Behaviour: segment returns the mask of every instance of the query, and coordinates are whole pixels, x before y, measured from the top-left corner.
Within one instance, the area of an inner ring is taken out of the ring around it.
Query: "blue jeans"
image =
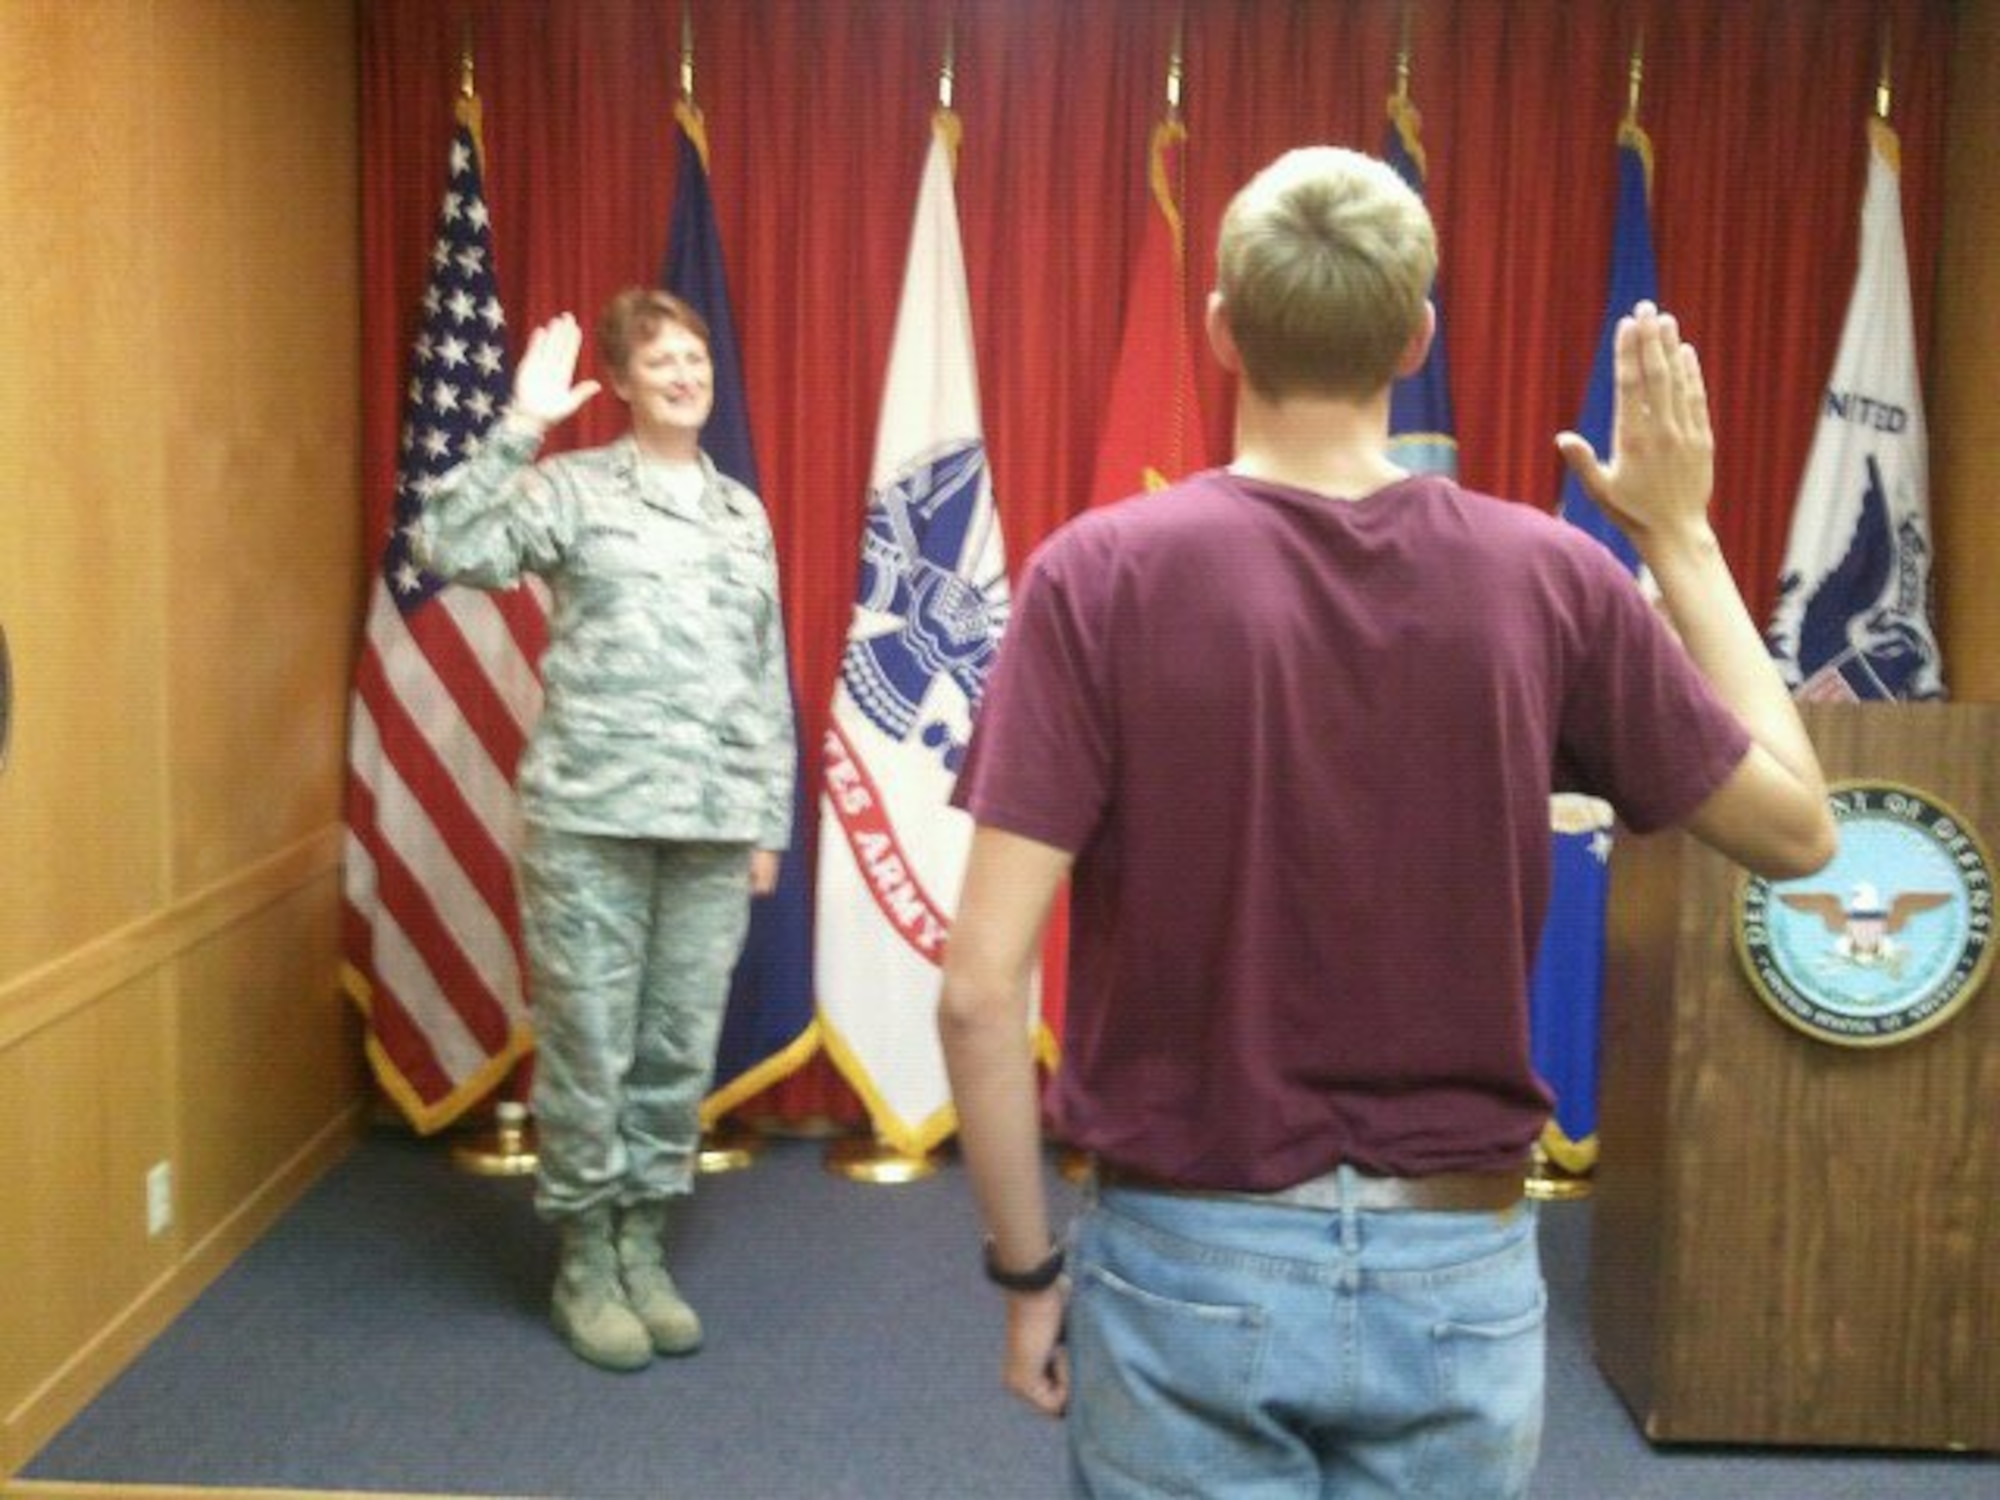
[[[1500,1212],[1316,1210],[1109,1187],[1075,1226],[1068,1336],[1073,1371],[1068,1427],[1073,1493],[1088,1500],[1193,1497],[1251,1500],[1429,1496],[1482,1500],[1525,1495],[1537,1459],[1542,1428],[1546,1301],[1532,1204]]]

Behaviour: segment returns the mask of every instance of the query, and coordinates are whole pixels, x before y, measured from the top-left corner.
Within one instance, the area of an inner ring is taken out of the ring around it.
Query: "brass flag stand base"
[[[1552,1159],[1538,1141],[1532,1149],[1531,1165],[1524,1184],[1525,1196],[1539,1202],[1575,1201],[1590,1197],[1595,1189],[1590,1174],[1570,1172]]]
[[[493,1128],[472,1133],[452,1147],[452,1160],[459,1169],[476,1175],[506,1177],[532,1174],[537,1169],[538,1160],[526,1106],[516,1101],[504,1101],[495,1106]]]
[[[932,1175],[938,1170],[941,1158],[937,1150],[917,1156],[901,1152],[870,1135],[840,1138],[829,1143],[823,1157],[823,1166],[829,1173],[859,1182],[882,1185],[898,1185],[917,1181]]]
[[[705,1175],[748,1169],[765,1150],[766,1138],[761,1132],[731,1117],[725,1117],[701,1133],[696,1160],[697,1172]]]

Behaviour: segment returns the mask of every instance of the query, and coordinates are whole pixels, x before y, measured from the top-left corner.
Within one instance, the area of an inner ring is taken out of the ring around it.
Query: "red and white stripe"
[[[531,1045],[512,867],[521,827],[512,775],[542,701],[534,663],[546,634],[546,607],[540,594],[527,588],[502,596],[449,587],[405,618],[378,582],[356,681],[350,737],[349,822],[345,884],[348,981],[370,1018],[369,1051],[381,1081],[420,1130],[440,1129],[496,1084]]]

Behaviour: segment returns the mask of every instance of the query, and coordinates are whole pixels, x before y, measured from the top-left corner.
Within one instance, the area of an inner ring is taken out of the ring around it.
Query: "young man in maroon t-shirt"
[[[1421,366],[1433,334],[1434,232],[1421,201],[1381,162],[1326,147],[1290,153],[1249,183],[1225,214],[1207,329],[1218,360],[1240,378],[1235,461],[1157,495],[1078,518],[1030,561],[957,796],[978,824],[946,964],[940,1023],[995,1280],[1009,1291],[1006,1383],[1039,1411],[1069,1414],[1073,1480],[1079,1495],[1523,1494],[1540,1443],[1544,1289],[1521,1178],[1550,1103],[1529,1062],[1526,983],[1548,889],[1547,798],[1560,787],[1607,798],[1638,831],[1678,824],[1762,874],[1798,876],[1830,858],[1835,838],[1817,759],[1724,564],[1707,519],[1713,450],[1702,371],[1672,320],[1643,303],[1619,326],[1614,446],[1608,466],[1569,433],[1561,452],[1651,566],[1679,642],[1601,545],[1539,513],[1399,470],[1386,455],[1390,383]],[[1064,878],[1071,879],[1071,1000],[1051,1108],[1064,1136],[1094,1154],[1097,1183],[1064,1269],[1044,1203],[1027,995],[1045,915]]]

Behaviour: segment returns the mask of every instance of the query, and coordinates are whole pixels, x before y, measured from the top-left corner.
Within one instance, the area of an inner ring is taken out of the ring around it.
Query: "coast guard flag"
[[[1426,361],[1416,373],[1394,383],[1391,394],[1390,455],[1393,462],[1414,473],[1434,473],[1457,478],[1457,443],[1450,395],[1442,308],[1435,286],[1430,294],[1437,309],[1436,333]],[[1383,157],[1420,197],[1424,194],[1428,162],[1421,140],[1421,115],[1406,95],[1391,95],[1386,103],[1390,124]]]
[[[531,1045],[512,870],[520,819],[512,785],[516,763],[542,701],[535,666],[547,636],[545,598],[530,585],[499,595],[444,584],[411,560],[405,529],[441,476],[469,456],[508,399],[510,383],[481,169],[477,98],[460,100],[420,326],[410,357],[393,517],[370,516],[383,547],[373,586],[351,709],[343,913],[343,984],[367,1017],[367,1055],[384,1090],[422,1133],[445,1127],[500,1082]]]
[[[1552,864],[1549,907],[1532,977],[1530,1007],[1533,1062],[1555,1098],[1554,1114],[1543,1135],[1542,1148],[1560,1168],[1579,1175],[1593,1169],[1598,1155],[1597,1125],[1601,992],[1612,809],[1597,799],[1561,793],[1551,800]],[[1583,407],[1575,429],[1599,454],[1609,452],[1613,416],[1615,335],[1618,322],[1640,300],[1658,300],[1658,277],[1650,224],[1651,141],[1640,127],[1627,121],[1618,136],[1618,197],[1607,305]],[[1636,551],[1620,529],[1595,505],[1572,474],[1565,474],[1558,513],[1602,541],[1636,574],[1640,565]]]
[[[700,1109],[704,1127],[804,1064],[818,1046],[811,987],[812,934],[804,862],[806,812],[802,779],[795,784],[792,844],[785,853],[774,893],[752,903],[748,937],[733,977],[710,1091]],[[761,494],[723,257],[708,176],[708,146],[703,115],[690,100],[676,105],[678,165],[664,284],[708,323],[715,404],[702,436],[702,446],[722,472]]]
[[[1781,671],[1799,699],[1835,701],[1938,698],[1944,696],[1940,652],[1930,616],[1930,559],[1926,425],[1917,363],[1900,197],[1898,140],[1886,121],[1872,118],[1857,278],[1791,524],[1769,643]]]
[[[1009,609],[1004,550],[983,441],[970,309],[952,181],[958,117],[940,109],[925,160],[879,420],[856,598],[824,746],[818,866],[816,977],[824,1038],[833,1059],[869,1109],[878,1137],[899,1151],[920,1155],[949,1135],[956,1126],[935,1025],[944,944],[971,834],[970,817],[947,803]]]

